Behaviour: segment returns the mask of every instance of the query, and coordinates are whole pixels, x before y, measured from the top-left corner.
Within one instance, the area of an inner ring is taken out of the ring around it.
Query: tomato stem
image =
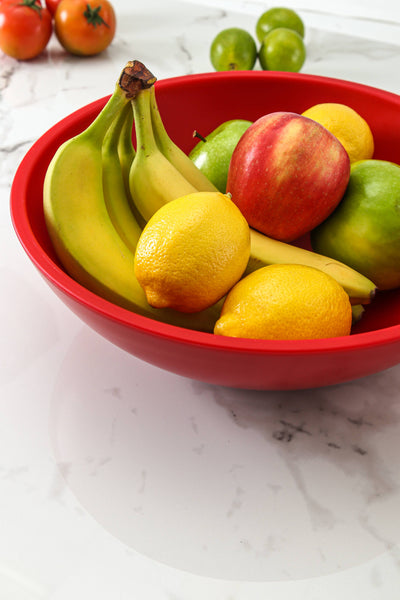
[[[38,0],[23,0],[18,4],[21,6],[26,6],[35,10],[39,15],[41,19],[42,14],[41,16],[42,6],[36,1]]]
[[[101,8],[101,4],[95,8],[93,8],[87,3],[85,12],[83,14],[86,19],[88,24],[93,26],[95,29],[97,25],[104,25],[109,28],[109,26],[104,20],[100,14],[99,15]]]

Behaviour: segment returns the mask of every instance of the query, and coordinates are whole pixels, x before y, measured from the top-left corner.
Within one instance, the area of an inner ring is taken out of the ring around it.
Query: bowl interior
[[[161,113],[167,129],[173,139],[184,151],[189,152],[196,142],[193,136],[194,129],[206,135],[225,120],[240,118],[254,120],[269,112],[281,110],[300,113],[312,105],[321,102],[340,102],[350,105],[366,119],[372,130],[375,141],[375,158],[390,160],[400,164],[400,97],[380,90],[344,81],[308,75],[267,72],[239,72],[235,73],[209,73],[162,80],[156,83],[157,97]],[[42,186],[47,167],[55,151],[62,142],[83,130],[93,119],[108,99],[102,98],[73,113],[52,128],[37,141],[22,162],[14,179],[11,198],[11,210],[14,226],[21,243],[33,262],[44,276],[61,290],[94,309],[109,313],[119,320],[159,328],[158,323],[116,307],[89,293],[65,274],[55,255],[45,225],[42,206]],[[358,334],[398,326],[400,318],[400,291],[379,293],[373,303],[367,307],[362,319],[353,329],[352,337]],[[207,335],[191,331],[191,336],[201,341]],[[217,340],[222,344],[230,342],[223,340]],[[174,328],[167,326],[169,331]]]

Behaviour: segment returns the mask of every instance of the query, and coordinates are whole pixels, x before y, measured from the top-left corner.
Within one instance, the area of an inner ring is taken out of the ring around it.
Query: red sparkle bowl
[[[350,336],[315,340],[289,341],[271,341],[228,338],[172,326],[141,316],[110,303],[81,286],[64,271],[54,253],[45,225],[42,204],[42,186],[47,167],[55,151],[62,142],[86,128],[105,104],[108,97],[97,100],[68,116],[49,130],[32,146],[17,170],[11,190],[11,213],[15,231],[27,255],[56,294],[76,315],[105,338],[131,354],[158,367],[189,378],[229,387],[266,390],[304,389],[341,383],[384,370],[400,362],[400,290],[379,293],[369,306]],[[225,120],[239,118],[254,120],[266,113],[279,110],[301,113],[311,105],[322,102],[338,102],[350,105],[366,119],[372,130],[375,141],[375,157],[400,163],[400,97],[378,89],[346,81],[303,74],[252,71],[246,72],[207,73],[160,80],[156,84],[158,102],[167,129],[178,145],[188,153],[194,144],[193,129],[207,134]]]

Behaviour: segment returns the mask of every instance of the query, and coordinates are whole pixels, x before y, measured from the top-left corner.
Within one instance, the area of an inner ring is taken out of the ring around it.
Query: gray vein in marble
[[[147,472],[146,470],[142,470],[140,476],[141,474],[141,479],[138,486],[138,491],[137,489],[138,494],[144,494],[145,492],[147,480]]]
[[[378,530],[370,521],[366,515],[360,515],[360,522],[363,527],[371,536],[376,541],[380,544],[382,548],[382,552],[386,551],[388,556],[390,557],[394,566],[400,574],[400,549],[397,543],[396,536],[387,535],[384,537]],[[397,530],[394,532],[397,533]]]
[[[313,498],[303,477],[301,468],[292,460],[286,460],[285,464],[292,476],[296,484],[296,486],[307,507],[309,518],[312,525],[313,529],[331,529],[335,526],[336,518],[332,511],[322,505],[314,498]]]
[[[197,435],[199,434],[199,431],[197,422],[195,417],[193,415],[190,419],[191,428],[193,432]]]
[[[243,504],[243,497],[245,494],[245,490],[240,486],[236,486],[231,506],[228,508],[227,513],[227,517],[230,518],[238,511],[240,510]]]
[[[214,389],[214,400],[226,409],[236,424],[241,427],[254,427],[269,438],[273,436],[277,440],[290,441],[306,437],[317,439],[335,449],[345,448],[363,456],[368,453],[363,440],[368,440],[368,435],[382,427],[400,421],[397,409],[393,412],[390,404],[384,408],[374,401],[374,396],[379,394],[380,382],[388,386],[387,379],[390,373],[386,372],[363,380],[337,386],[293,392],[256,392],[246,395],[246,401],[241,402],[243,392],[233,391],[230,395],[221,388]],[[359,387],[363,389],[365,384],[364,402],[351,403],[352,390]],[[395,403],[392,407],[398,409]],[[194,387],[201,385],[194,383]]]
[[[205,444],[201,444],[198,446],[196,446],[192,448],[193,453],[194,453],[200,456],[204,453],[205,449]]]
[[[3,56],[0,60],[0,92],[6,88],[7,88],[17,68],[18,63],[11,61],[3,55]]]
[[[318,28],[330,31],[337,31],[341,29],[345,29],[354,36],[360,36],[368,39],[378,31],[380,41],[386,41],[389,39],[397,44],[400,39],[400,24],[398,15],[391,15],[392,18],[377,16],[376,10],[371,16],[367,14],[361,15],[355,12],[351,4],[347,3],[345,11],[341,10],[332,10],[332,6],[324,5],[324,9],[301,7],[294,7],[301,15],[306,24],[307,31],[309,31],[313,24],[318,23]],[[265,9],[265,5],[261,2],[253,2],[249,1],[230,3],[225,0],[216,0],[205,2],[202,3],[215,9],[219,9],[223,10],[228,8],[245,16],[253,16],[255,20]],[[192,4],[194,0],[190,0]]]
[[[215,14],[213,11],[213,14],[208,14],[197,16],[194,20],[195,23],[209,22],[211,21],[213,25],[215,21],[216,20],[220,20],[228,17],[229,15],[228,11],[227,11],[223,9],[216,9]]]
[[[304,8],[302,9],[303,19],[307,20],[307,15],[314,15],[322,18],[331,20],[338,19],[345,22],[348,21],[355,21],[358,23],[362,22],[374,24],[374,26],[385,25],[399,28],[399,36],[400,34],[400,24],[396,23],[393,19],[389,19],[375,18],[354,13],[343,14],[336,11],[311,9]],[[351,8],[351,4],[349,4],[349,8]]]
[[[8,145],[0,145],[0,154],[4,154],[6,156],[11,155],[9,154],[19,151],[21,148],[25,153],[29,147],[37,140],[34,139],[28,139]]]
[[[176,38],[177,45],[180,53],[185,61],[186,62],[190,65],[192,62],[192,58],[193,58],[191,53],[189,50],[188,45],[186,39],[184,35],[181,35]]]
[[[12,482],[25,477],[25,475],[29,473],[29,467],[25,465],[20,465],[22,466],[17,466],[9,468],[1,467],[0,472],[2,479]]]

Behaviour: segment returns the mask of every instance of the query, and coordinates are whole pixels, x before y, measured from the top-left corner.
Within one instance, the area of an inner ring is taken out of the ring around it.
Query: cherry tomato
[[[61,0],[45,0],[46,6],[49,11],[53,17],[54,17],[57,7]]]
[[[42,52],[46,46],[52,34],[52,19],[48,9],[42,6],[39,0],[4,0],[0,2],[0,49],[6,54],[14,58],[21,60],[25,60],[33,58]]]
[[[116,19],[115,12],[111,3],[107,0],[61,0],[56,12],[54,21],[55,25],[55,32],[58,39],[62,46],[69,52],[73,54],[84,56],[94,55],[99,53],[109,46],[115,34],[116,24]]]

